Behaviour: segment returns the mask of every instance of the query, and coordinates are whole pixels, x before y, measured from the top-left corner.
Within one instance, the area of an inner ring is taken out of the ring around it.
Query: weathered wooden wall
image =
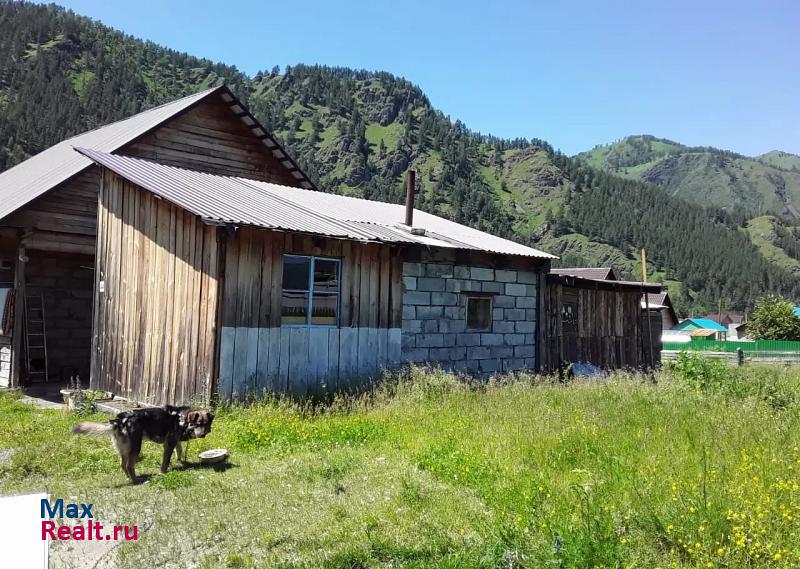
[[[148,135],[123,149],[118,153],[157,161],[164,164],[222,175],[239,176],[298,187],[298,182],[261,142],[220,99],[216,99],[204,102],[175,118]]]
[[[110,172],[104,171],[99,203],[99,220],[91,383],[93,388],[105,389],[135,400],[158,404],[186,402],[192,399],[206,399],[212,386],[215,357],[215,329],[218,293],[218,229],[204,224],[195,216],[161,200]]]
[[[252,229],[242,229],[226,241],[219,375],[219,390],[222,397],[229,398],[267,390],[302,397],[343,390],[353,387],[363,379],[400,362],[402,287],[402,262],[396,249],[378,244],[367,244]],[[339,327],[281,327],[281,303],[284,254],[315,255],[341,259]]]
[[[604,369],[643,368],[651,367],[659,362],[660,346],[660,330],[653,341],[654,352],[652,359],[645,317],[640,304],[642,292],[635,287],[603,288],[569,286],[548,280],[546,291],[546,345],[544,370],[557,370],[561,363],[587,362]],[[661,319],[653,323],[654,328]]]

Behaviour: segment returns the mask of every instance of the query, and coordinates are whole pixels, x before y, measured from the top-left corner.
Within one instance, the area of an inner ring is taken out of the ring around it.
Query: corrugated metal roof
[[[240,103],[226,85],[202,91],[140,113],[128,118],[87,132],[61,142],[0,174],[0,220],[8,215],[58,185],[79,174],[92,165],[92,160],[74,151],[77,146],[109,153],[114,152],[208,97],[219,95],[223,101],[277,159],[288,164],[287,168],[298,181],[308,187],[314,186],[293,160],[274,139]]]
[[[549,254],[416,210],[414,214],[414,227],[426,229],[425,235],[416,235],[397,225],[404,220],[405,210],[403,206],[290,187],[242,178],[222,176],[192,171],[145,160],[79,148],[79,152],[128,180],[199,216],[208,222],[227,223],[316,234],[347,239],[396,243],[412,243],[429,246],[476,250],[541,258],[554,258]]]
[[[551,269],[551,273],[562,275],[566,275],[584,278],[600,280],[616,280],[612,268],[608,267],[600,267],[598,268],[557,268]]]

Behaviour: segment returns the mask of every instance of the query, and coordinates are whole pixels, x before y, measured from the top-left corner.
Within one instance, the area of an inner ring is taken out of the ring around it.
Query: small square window
[[[467,316],[467,328],[471,330],[490,330],[492,320],[491,316],[492,310],[492,304],[491,297],[477,296],[468,296],[466,308]]]

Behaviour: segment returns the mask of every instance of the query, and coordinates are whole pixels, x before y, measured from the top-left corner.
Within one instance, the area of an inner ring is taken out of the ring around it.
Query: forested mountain
[[[630,136],[611,144],[597,147],[577,156],[588,164],[628,178],[650,182],[666,189],[670,194],[703,205],[725,208],[741,216],[752,217],[768,214],[794,221],[800,220],[800,156],[783,152],[775,151],[753,158],[710,147],[690,147],[668,140],[646,135]]]
[[[636,256],[643,245],[649,251],[651,280],[665,279],[673,289],[679,309],[685,311],[716,307],[719,299],[729,309],[746,309],[765,290],[800,298],[800,280],[785,266],[768,260],[748,237],[744,213],[732,206],[724,211],[678,198],[652,184],[604,171],[597,160],[569,158],[539,139],[500,139],[475,133],[433,107],[418,86],[387,73],[303,65],[280,68],[266,61],[264,71],[250,77],[233,68],[144,42],[57,7],[0,1],[0,168],[6,168],[68,136],[212,85],[228,83],[261,121],[277,135],[322,189],[400,203],[404,197],[403,178],[409,168],[417,169],[421,193],[417,203],[423,209],[563,256],[562,264],[613,264],[625,277],[641,278]],[[784,168],[791,159],[778,154],[764,158],[763,168]]]

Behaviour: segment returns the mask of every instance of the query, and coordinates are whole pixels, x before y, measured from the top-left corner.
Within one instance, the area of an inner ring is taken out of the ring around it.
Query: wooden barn
[[[10,353],[9,380],[14,385],[65,380],[76,373],[91,378],[91,386],[148,403],[180,402],[218,395],[231,398],[268,390],[306,396],[347,389],[382,370],[410,362],[433,362],[450,369],[478,373],[538,368],[543,356],[543,291],[551,255],[413,209],[413,187],[406,207],[317,192],[305,174],[226,87],[201,92],[63,142],[0,175],[0,289],[10,301],[11,323],[0,334]]]
[[[544,303],[546,312],[544,319],[546,346],[540,368],[546,371],[556,371],[571,363],[588,363],[603,369],[646,369],[658,367],[660,361],[662,324],[660,311],[641,306],[643,295],[661,293],[662,285],[592,278],[583,275],[597,276],[593,269],[561,269],[548,275]]]

